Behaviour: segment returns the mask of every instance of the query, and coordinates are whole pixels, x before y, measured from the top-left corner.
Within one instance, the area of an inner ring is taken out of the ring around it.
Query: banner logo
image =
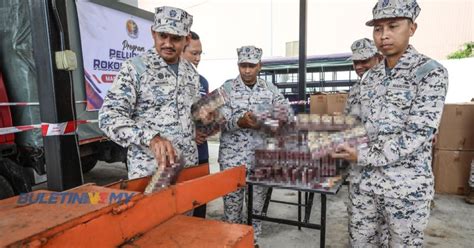
[[[138,38],[139,31],[138,26],[133,20],[129,19],[126,23],[126,28],[128,36],[134,39]]]

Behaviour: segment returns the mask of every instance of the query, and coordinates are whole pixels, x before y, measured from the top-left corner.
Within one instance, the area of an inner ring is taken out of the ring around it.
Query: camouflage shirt
[[[197,153],[195,139],[195,126],[191,118],[191,104],[199,98],[199,76],[192,65],[188,61],[180,59],[177,76],[153,48],[143,54],[124,62],[111,88],[104,99],[103,105],[99,112],[99,125],[106,135],[123,147],[128,147],[128,156],[129,178],[134,178],[146,176],[151,174],[157,169],[157,163],[152,152],[148,147],[151,140],[154,136],[159,135],[170,141],[180,157],[184,159],[186,166],[191,166],[197,164]]]
[[[253,168],[254,164],[254,149],[263,144],[266,134],[261,131],[252,129],[240,128],[237,123],[240,118],[248,111],[256,112],[259,105],[264,104],[270,104],[277,103],[289,105],[288,101],[284,97],[273,84],[268,83],[262,79],[258,78],[253,88],[246,86],[239,76],[232,81],[228,81],[222,86],[229,95],[230,101],[221,109],[226,120],[225,124],[221,131],[219,155],[218,162],[224,168],[232,167],[245,164],[248,169]]]
[[[360,189],[389,197],[416,200],[423,200],[432,199],[434,192],[433,188],[434,180],[431,167],[432,155],[432,139],[438,127],[442,112],[448,85],[448,74],[446,69],[435,61],[417,52],[413,47],[409,46],[394,68],[390,70],[386,69],[385,63],[381,62],[366,73],[363,79],[352,88],[347,103],[346,112],[359,116],[368,133],[370,142],[367,146],[358,148],[358,162],[351,172],[351,182],[360,185]]]

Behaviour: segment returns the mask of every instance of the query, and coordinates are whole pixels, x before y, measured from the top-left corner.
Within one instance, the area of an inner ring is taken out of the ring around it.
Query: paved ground
[[[435,207],[431,213],[429,224],[425,236],[425,247],[474,247],[474,205],[469,205],[464,202],[462,197],[450,195],[435,195]],[[284,248],[291,247],[319,247],[319,230],[304,229],[300,231],[295,227],[286,225],[264,222],[260,247]],[[347,199],[347,187],[345,185],[336,196],[329,196],[327,203],[328,208],[327,215],[326,247],[348,247],[348,234],[347,229],[348,217],[346,209]],[[120,163],[109,164],[101,163],[89,173],[85,175],[85,182],[94,182],[101,185],[116,181],[121,178],[126,178],[126,170],[124,165]],[[268,216],[297,220],[297,210],[295,206],[283,205],[272,203],[269,208]],[[216,199],[208,205],[208,218],[221,219],[223,211],[221,199]],[[273,199],[297,202],[297,195],[294,191],[282,190],[274,190]],[[217,157],[218,143],[212,142],[210,146],[210,156],[211,172],[218,172]],[[319,223],[320,213],[320,197],[316,194],[310,222]]]

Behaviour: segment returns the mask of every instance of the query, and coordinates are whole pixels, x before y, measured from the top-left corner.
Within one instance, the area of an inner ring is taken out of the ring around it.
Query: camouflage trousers
[[[470,188],[474,188],[474,160],[472,160],[471,165],[470,175],[469,184]]]
[[[424,230],[427,226],[430,212],[430,200],[414,201],[384,197],[383,195],[377,195],[363,191],[359,191],[357,185],[351,185],[349,196],[350,200],[349,207],[349,224],[350,246],[355,247],[423,247]]]
[[[244,223],[243,207],[244,199],[245,194],[245,200],[249,199],[248,198],[248,193],[246,188],[241,188],[223,197],[224,203],[224,221],[232,223]],[[268,189],[267,187],[258,186],[254,185],[253,188],[253,214],[260,215],[262,211],[264,203]],[[252,219],[252,223],[254,230],[254,239],[256,243],[261,233],[262,225],[261,220]]]

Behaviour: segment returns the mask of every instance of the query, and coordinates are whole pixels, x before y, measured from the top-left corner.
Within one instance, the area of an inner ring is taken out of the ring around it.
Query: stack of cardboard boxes
[[[333,93],[320,93],[310,96],[310,114],[317,114],[321,115],[326,114],[343,113],[347,100],[348,94],[344,92],[337,92]]]
[[[458,194],[462,195],[468,193],[468,183],[470,172],[470,167],[472,159],[474,159],[474,102],[462,104],[445,104],[437,140],[435,147],[433,165],[433,170],[435,177],[435,187],[436,193],[454,194]]]

